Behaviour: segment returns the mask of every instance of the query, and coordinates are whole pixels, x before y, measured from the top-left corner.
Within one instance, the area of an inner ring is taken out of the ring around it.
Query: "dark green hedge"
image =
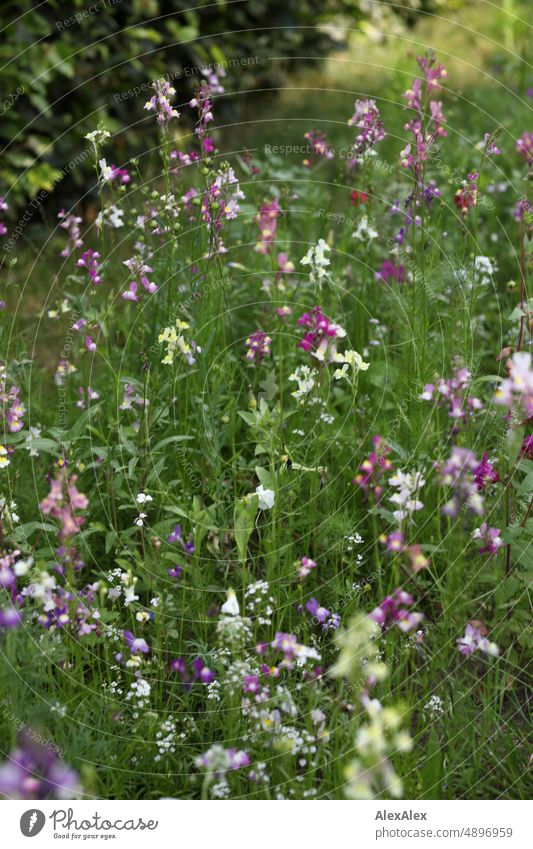
[[[112,132],[127,126],[127,152],[147,147],[154,122],[142,121],[146,89],[136,97],[127,93],[164,74],[172,74],[181,103],[189,97],[196,77],[189,69],[228,61],[230,70],[238,67],[238,86],[240,90],[253,86],[275,87],[280,84],[294,57],[325,54],[334,44],[320,24],[341,14],[354,26],[363,16],[360,0],[215,0],[193,3],[182,0],[75,0],[68,2],[3,1],[0,16],[4,39],[0,48],[0,80],[3,97],[0,126],[0,194],[8,193],[11,207],[40,192],[56,186],[56,201],[76,184],[79,190],[87,178],[87,166],[68,167],[87,147],[82,137],[102,120]],[[410,16],[414,0],[404,0],[403,14]],[[263,61],[239,62],[258,55]],[[391,6],[402,14],[402,5],[397,2]]]

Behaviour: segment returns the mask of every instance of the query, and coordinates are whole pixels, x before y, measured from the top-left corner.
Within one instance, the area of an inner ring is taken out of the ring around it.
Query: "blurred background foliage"
[[[142,106],[147,97],[146,83],[164,75],[171,75],[181,104],[187,102],[198,76],[189,70],[254,57],[260,58],[238,67],[238,90],[276,91],[296,65],[344,48],[353,31],[372,33],[381,28],[412,27],[420,14],[457,7],[458,3],[439,0],[397,0],[389,2],[366,0],[216,0],[206,3],[175,0],[80,0],[41,2],[3,0],[0,15],[3,38],[0,48],[0,78],[3,101],[0,107],[0,192],[8,195],[11,208],[19,206],[38,193],[54,191],[55,206],[66,200],[75,185],[79,197],[86,183],[90,167],[89,161],[75,161],[88,148],[83,136],[102,122],[116,135],[117,158],[148,149],[155,125],[142,114]],[[229,121],[238,120],[237,108],[245,99],[223,97],[216,109]],[[124,94],[138,86],[146,86],[138,96]]]

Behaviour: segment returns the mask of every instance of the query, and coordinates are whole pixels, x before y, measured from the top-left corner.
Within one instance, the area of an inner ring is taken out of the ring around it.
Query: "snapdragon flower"
[[[57,215],[60,222],[60,227],[68,232],[68,239],[67,244],[60,254],[63,257],[67,257],[75,250],[81,247],[83,244],[80,233],[80,225],[82,222],[82,218],[72,213],[67,214],[63,208]]]
[[[371,619],[379,625],[384,630],[394,625],[396,625],[402,632],[406,633],[418,627],[424,617],[423,613],[411,611],[407,608],[412,605],[414,600],[412,596],[401,588],[397,588],[393,594],[385,597],[379,606],[374,609],[369,615]]]
[[[123,632],[123,636],[126,643],[132,654],[136,654],[140,652],[145,654],[149,653],[150,649],[144,638],[136,638],[131,631],[126,630]]]
[[[348,122],[348,126],[354,127],[360,131],[356,137],[347,162],[348,168],[361,163],[365,157],[377,143],[385,138],[386,134],[376,102],[372,99],[356,100],[354,106],[354,113]]]
[[[317,563],[311,559],[306,556],[303,556],[300,561],[297,561],[298,565],[298,576],[302,578],[307,577],[311,572],[311,571],[317,567]]]
[[[320,288],[325,280],[328,278],[328,271],[331,261],[327,255],[331,249],[324,239],[320,238],[317,245],[310,247],[305,256],[300,260],[300,264],[306,266],[310,266],[310,280]]]
[[[326,362],[326,355],[330,361],[334,361],[337,350],[337,340],[346,337],[346,331],[340,326],[324,315],[320,306],[315,306],[311,312],[305,313],[298,319],[298,325],[308,328],[308,331],[300,342],[299,347],[306,352],[310,352],[319,362]]]
[[[86,268],[88,271],[90,279],[94,286],[100,285],[104,282],[101,275],[102,265],[100,262],[100,256],[99,252],[89,249],[83,253],[81,257],[77,262],[77,266]]]
[[[504,543],[501,537],[501,532],[499,528],[489,527],[485,521],[479,528],[475,529],[472,535],[472,539],[480,541],[482,544],[479,549],[479,554],[488,554],[489,558],[494,556],[504,544]]]
[[[277,200],[260,205],[259,211],[254,220],[258,224],[260,232],[260,238],[255,247],[255,252],[265,255],[268,254],[275,240],[277,225],[277,220],[282,211]]]
[[[350,371],[352,379],[356,377],[359,371],[366,371],[369,367],[369,363],[364,362],[360,354],[353,350],[347,350],[342,353],[337,352],[333,358],[334,363],[343,363],[341,368],[335,370],[334,377],[336,380],[347,377]]]
[[[499,656],[499,649],[496,643],[489,641],[486,636],[486,629],[478,623],[471,622],[466,625],[464,636],[457,640],[458,649],[463,656],[469,656],[478,651],[493,657]]]
[[[495,403],[513,409],[522,410],[526,420],[533,417],[533,373],[531,352],[515,352],[508,364],[509,376],[502,381],[494,396]]]
[[[174,87],[166,80],[160,79],[150,85],[154,91],[154,95],[144,104],[144,109],[148,111],[154,111],[156,115],[157,121],[162,128],[166,130],[171,119],[179,117],[179,112],[172,106],[170,101],[176,93]]]
[[[468,393],[471,375],[470,371],[456,363],[453,368],[452,377],[439,379],[436,385],[430,383],[425,385],[423,391],[419,396],[420,400],[433,401],[438,405],[448,408],[448,415],[453,421],[453,433],[457,432],[460,424],[470,415],[483,409],[483,404],[480,399]]]
[[[454,517],[458,515],[460,508],[464,505],[469,510],[478,515],[483,515],[483,498],[480,494],[475,475],[480,465],[472,451],[455,446],[451,450],[450,456],[443,465],[434,464],[439,474],[441,486],[452,487],[453,493],[451,497],[442,508],[443,513]]]
[[[264,332],[260,330],[256,330],[246,340],[246,344],[248,348],[246,355],[246,359],[251,362],[260,361],[264,359],[265,356],[270,355],[271,349],[272,338]]]
[[[190,331],[190,325],[186,322],[176,318],[174,326],[165,327],[158,337],[158,344],[166,344],[166,353],[161,362],[166,365],[173,365],[178,357],[184,360],[188,366],[192,366],[196,364],[196,354],[201,353],[201,349],[193,339],[186,340],[185,331]]]
[[[258,498],[258,506],[260,510],[266,510],[270,509],[274,506],[275,500],[275,491],[264,487],[261,483],[255,490]]]
[[[75,511],[85,509],[89,503],[88,498],[77,490],[76,483],[78,475],[72,474],[69,479],[66,466],[58,470],[55,479],[50,480],[50,493],[40,502],[40,507],[43,513],[59,520],[61,524],[59,535],[61,539],[77,534],[85,521],[84,517],[75,515]]]
[[[389,479],[388,483],[399,490],[388,499],[399,507],[392,512],[394,517],[400,524],[405,518],[412,519],[413,513],[423,508],[423,504],[416,496],[425,483],[425,479],[422,476],[422,472],[418,472],[408,473],[398,469],[393,476]]]
[[[326,135],[323,131],[311,130],[304,134],[304,138],[308,141],[311,149],[311,155],[303,160],[304,167],[311,167],[321,159],[331,160],[334,156],[334,151],[330,146]]]
[[[373,435],[372,440],[373,450],[363,462],[359,466],[358,471],[352,480],[352,484],[362,489],[366,496],[371,495],[378,503],[384,491],[384,487],[381,481],[386,472],[393,471],[394,467],[388,456],[392,450],[380,435]]]

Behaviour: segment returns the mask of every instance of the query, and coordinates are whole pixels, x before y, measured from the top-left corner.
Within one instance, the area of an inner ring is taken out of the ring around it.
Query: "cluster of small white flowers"
[[[427,703],[425,704],[423,709],[429,714],[431,718],[435,718],[442,715],[445,711],[443,700],[437,695],[433,693],[430,697]]]
[[[211,794],[212,798],[217,799],[225,799],[229,798],[230,794],[230,789],[228,784],[226,780],[222,780],[212,785]]]
[[[138,718],[138,710],[146,708],[149,703],[149,699],[151,691],[151,685],[144,678],[137,678],[132,683],[128,692],[125,697],[125,701],[131,701],[134,705],[135,709],[133,713],[133,718]]]
[[[154,761],[160,761],[163,756],[169,753],[175,753],[176,749],[177,731],[176,725],[171,714],[168,719],[164,720],[157,732],[155,741],[158,751],[154,758]]]
[[[220,647],[228,648],[230,652],[234,652],[242,650],[248,644],[250,644],[252,637],[252,632],[249,619],[237,615],[232,617],[227,616],[219,619],[216,630]]]
[[[207,690],[207,700],[217,702],[221,701],[220,689],[221,689],[220,681],[218,679],[214,679],[211,683],[207,684],[206,688]]]
[[[247,598],[246,609],[250,616],[254,616],[259,624],[264,625],[270,625],[272,620],[274,598],[269,593],[269,586],[268,582],[260,580],[250,585],[246,591],[246,600]]]

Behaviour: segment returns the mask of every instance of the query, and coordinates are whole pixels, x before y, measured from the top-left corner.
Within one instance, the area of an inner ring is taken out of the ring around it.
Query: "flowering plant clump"
[[[533,145],[519,56],[493,55],[489,37],[482,53],[500,84],[491,112],[489,87],[470,62],[467,81],[449,50],[447,71],[432,51],[422,54],[398,110],[401,38],[384,42],[391,67],[385,75],[361,32],[356,39],[360,67],[372,67],[372,94],[357,92],[351,120],[335,111],[347,90],[323,63],[324,98],[300,84],[276,101],[288,143],[272,144],[271,102],[242,93],[269,70],[243,49],[227,52],[227,38],[246,43],[250,27],[222,28],[228,15],[263,15],[268,4],[216,4],[132,30],[142,52],[117,65],[120,77],[146,69],[147,79],[114,94],[108,124],[84,128],[84,150],[68,164],[59,162],[68,143],[71,55],[57,32],[65,116],[54,155],[46,152],[47,109],[24,138],[19,172],[9,152],[0,205],[3,287],[0,293],[0,728],[0,797],[8,799],[154,799],[253,800],[373,799],[386,809],[390,799],[524,798],[529,755],[524,744],[527,675],[533,643],[529,626],[533,551],[533,306],[531,287],[533,215],[526,190],[531,181]],[[320,43],[343,34],[327,3],[319,22]],[[451,24],[430,14],[419,35]],[[106,74],[92,78],[97,108]],[[45,97],[41,72],[28,100]],[[509,13],[492,3],[491,16],[502,25]],[[175,36],[172,58],[165,53],[165,28]],[[352,35],[337,69],[350,67]],[[381,34],[390,14],[375,9]],[[456,3],[450,15],[464,22],[466,13]],[[306,42],[305,26],[290,37]],[[271,36],[258,24],[264,48]],[[100,59],[110,46],[97,40]],[[453,44],[468,31],[458,25]],[[28,185],[32,199],[19,206]]]

